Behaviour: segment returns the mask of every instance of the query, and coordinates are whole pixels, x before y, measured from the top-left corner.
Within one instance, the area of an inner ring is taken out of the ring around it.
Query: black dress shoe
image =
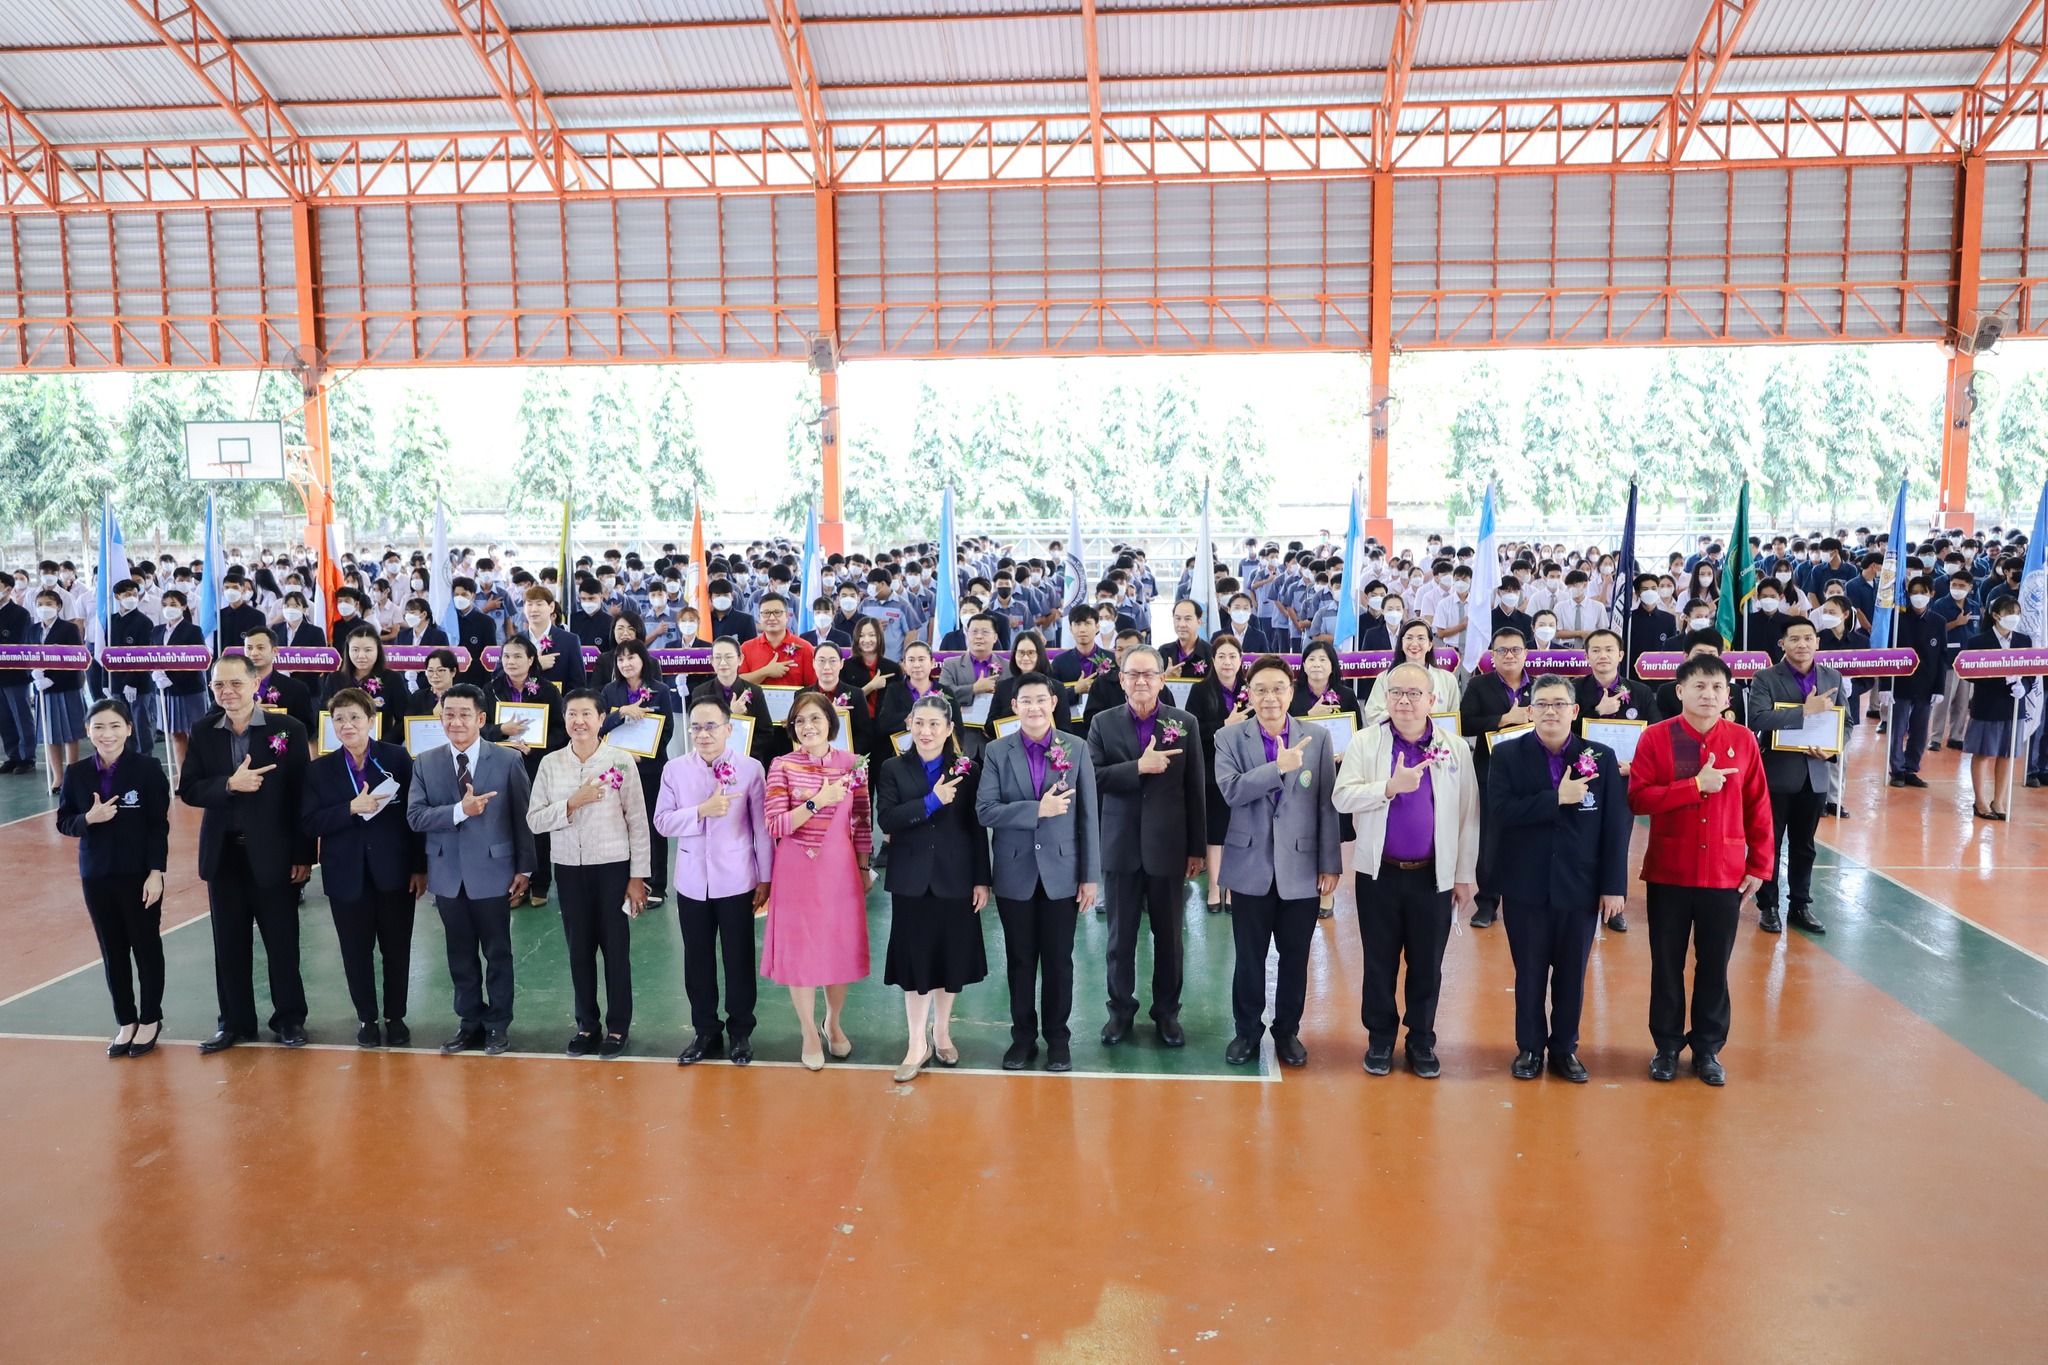
[[[2043,785],[2044,779],[2039,775],[2029,775],[2024,782],[2024,786],[2028,788],[2037,788]]]
[[[1692,1069],[1698,1078],[1708,1085],[1717,1087],[1725,1085],[1725,1069],[1715,1056],[1702,1057],[1695,1052],[1692,1064]]]
[[[1624,912],[1618,912],[1605,921],[1607,928],[1614,932],[1624,933],[1628,931],[1628,925]]]
[[[1391,1043],[1374,1043],[1369,1045],[1363,1061],[1363,1068],[1369,1074],[1379,1076],[1388,1075],[1391,1071],[1393,1047]]]
[[[729,1058],[735,1066],[748,1066],[753,1059],[750,1036],[745,1035],[734,1035],[730,1041]]]
[[[245,1040],[242,1035],[230,1030],[222,1030],[199,1044],[199,1050],[204,1056],[220,1052],[232,1047]]]
[[[1679,1060],[1677,1052],[1658,1051],[1649,1066],[1649,1076],[1653,1081],[1668,1082],[1675,1080]]]
[[[1946,745],[1947,749],[1959,751],[1964,747],[1960,740],[1951,739],[1947,741]]]
[[[474,1028],[461,1028],[441,1044],[440,1051],[444,1054],[453,1054],[478,1048],[485,1042],[485,1031],[481,1026]]]
[[[1590,1075],[1574,1054],[1566,1054],[1561,1057],[1553,1053],[1549,1060],[1549,1068],[1553,1074],[1569,1082],[1583,1084],[1588,1082]]]
[[[1773,934],[1783,933],[1783,926],[1778,909],[1774,906],[1759,906],[1759,927],[1762,932]]]
[[[380,1048],[383,1043],[383,1037],[377,1022],[365,1022],[360,1024],[356,1037],[357,1046],[364,1048]]]
[[[1408,1063],[1412,1071],[1419,1079],[1435,1079],[1441,1075],[1441,1065],[1432,1048],[1424,1045],[1409,1043],[1406,1049]]]
[[[1832,817],[1841,815],[1840,808],[1837,802],[1831,800],[1825,802],[1823,808],[1823,814]]]
[[[1902,775],[1901,779],[1904,785],[1910,788],[1925,789],[1929,784],[1916,773],[1907,773]]]
[[[127,1055],[132,1058],[141,1057],[155,1050],[161,1037],[162,1026],[159,1022],[153,1025],[146,1025],[141,1027],[149,1027],[153,1030],[147,1039],[143,1039],[139,1027],[136,1036],[136,1040],[127,1045]]]
[[[106,1050],[106,1056],[110,1059],[127,1059],[131,1054],[132,1041],[121,1041],[117,1040],[109,1043]]]
[[[565,1048],[565,1055],[572,1058],[579,1058],[594,1055],[599,1051],[599,1035],[592,1033],[583,1033],[579,1032],[571,1037]]]
[[[411,1031],[403,1019],[384,1021],[384,1032],[386,1045],[393,1048],[410,1047],[412,1040]]]
[[[677,1056],[677,1064],[685,1066],[692,1065],[708,1056],[715,1056],[720,1046],[720,1038],[697,1033]]]
[[[1236,1035],[1227,1046],[1224,1059],[1228,1065],[1237,1066],[1248,1064],[1256,1058],[1258,1051],[1258,1040],[1240,1035]],[[125,1056],[125,1044],[122,1052]]]
[[[1157,1020],[1156,1027],[1161,1044],[1171,1048],[1179,1048],[1185,1045],[1186,1039],[1178,1020],[1178,1016],[1174,1015]]]
[[[1497,913],[1496,907],[1490,906],[1481,906],[1474,911],[1468,922],[1471,927],[1480,928],[1491,926],[1495,921]]]
[[[1540,1075],[1543,1065],[1543,1059],[1540,1053],[1525,1050],[1518,1053],[1511,1067],[1511,1073],[1517,1080],[1534,1080]]]
[[[1812,913],[1808,906],[1794,906],[1788,914],[1788,921],[1791,926],[1809,934],[1822,935],[1826,933],[1825,927]]]
[[[308,1037],[303,1024],[296,1024],[277,1030],[277,1038],[281,1045],[289,1049],[301,1048],[307,1045]]]
[[[1276,1040],[1276,1053],[1283,1064],[1297,1067],[1305,1065],[1308,1058],[1307,1050],[1297,1036],[1290,1035]]]
[[[1071,1072],[1072,1064],[1070,1045],[1066,1042],[1048,1042],[1046,1051],[1047,1056],[1045,1069],[1049,1072]]]
[[[1887,785],[1892,788],[1904,788],[1907,784],[1903,775],[1899,774],[1890,774]]]
[[[1028,1042],[1014,1042],[1005,1052],[1002,1062],[1003,1070],[1023,1070],[1037,1054],[1037,1045],[1035,1041]]]
[[[1128,1036],[1132,1021],[1113,1016],[1104,1024],[1101,1034],[1101,1041],[1106,1047],[1118,1044]]]
[[[599,1056],[601,1060],[608,1060],[615,1059],[624,1053],[627,1039],[623,1036],[607,1033],[604,1038],[599,1050]]]
[[[487,1055],[501,1055],[509,1049],[508,1031],[503,1028],[490,1028],[486,1027],[483,1052]]]

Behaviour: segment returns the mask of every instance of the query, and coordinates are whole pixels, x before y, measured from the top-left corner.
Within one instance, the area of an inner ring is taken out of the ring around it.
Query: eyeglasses
[[[693,735],[708,735],[713,734],[728,723],[722,721],[713,723],[689,723],[688,732]]]
[[[1403,689],[1390,689],[1387,694],[1388,698],[1393,701],[1412,702],[1420,700],[1430,694],[1420,689],[1405,688]]]
[[[1126,669],[1120,673],[1123,678],[1133,681],[1159,680],[1164,674],[1156,670],[1135,671]]]
[[[1531,712],[1551,714],[1563,712],[1573,706],[1574,702],[1567,700],[1553,700],[1551,701],[1534,701],[1529,704]]]

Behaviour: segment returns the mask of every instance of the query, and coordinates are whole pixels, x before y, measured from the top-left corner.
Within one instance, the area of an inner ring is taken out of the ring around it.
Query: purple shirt
[[[1550,751],[1546,746],[1544,750],[1549,770],[1550,780],[1553,786],[1561,784],[1564,776],[1566,762],[1562,746],[1557,752]]]
[[[112,801],[116,782],[116,768],[118,764],[118,756],[114,764],[105,764],[95,752],[94,759],[98,777],[99,796],[102,801]]]
[[[1419,786],[1412,792],[1398,794],[1389,801],[1383,849],[1383,858],[1403,862],[1421,861],[1432,856],[1434,849],[1434,805],[1432,772],[1424,766]],[[1434,736],[1426,732],[1421,743],[1410,742],[1389,724],[1391,743],[1390,765],[1418,766],[1424,763],[1425,747]]]
[[[1533,679],[1525,670],[1520,684],[1508,688],[1510,699],[1513,704],[1518,706],[1526,704],[1531,690]]]
[[[1818,667],[1810,667],[1807,672],[1802,674],[1794,670],[1793,675],[1803,699],[1809,697],[1813,694],[1817,683],[1818,673]]]
[[[1152,743],[1158,722],[1159,713],[1156,704],[1151,716],[1139,717],[1133,708],[1131,715],[1134,724],[1138,746],[1141,751]]]
[[[1283,722],[1283,732],[1277,737],[1266,730],[1263,724],[1258,725],[1266,762],[1276,762],[1280,748],[1288,743],[1291,737],[1291,720]],[[1270,794],[1270,798],[1277,807],[1287,779],[1283,776],[1281,785]]]
[[[989,659],[974,659],[970,656],[974,680],[978,680],[993,675],[996,667],[996,662],[992,655]]]
[[[1049,748],[1056,740],[1054,731],[1049,730],[1043,740],[1034,740],[1019,731],[1023,746],[1034,792],[1042,796],[1045,789],[1049,766]]]
[[[765,776],[759,762],[740,755],[720,760],[730,764],[731,779],[721,783],[711,766],[693,752],[666,764],[651,823],[658,834],[676,840],[676,862],[672,885],[677,895],[703,900],[745,893],[771,877],[775,849],[765,819]],[[721,790],[732,800],[724,817],[702,818],[696,808]]]

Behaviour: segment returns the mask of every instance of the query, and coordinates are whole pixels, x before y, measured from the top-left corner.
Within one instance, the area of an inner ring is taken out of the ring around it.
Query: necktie
[[[472,782],[467,754],[458,752],[456,756],[456,770],[459,788],[466,794],[472,790]]]

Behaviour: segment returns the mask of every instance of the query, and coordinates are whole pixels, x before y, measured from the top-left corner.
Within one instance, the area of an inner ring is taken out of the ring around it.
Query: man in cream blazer
[[[1372,1075],[1388,1075],[1399,1025],[1406,1023],[1406,1055],[1413,1073],[1425,1079],[1438,1077],[1434,1024],[1441,983],[1441,964],[1455,912],[1471,910],[1475,898],[1481,812],[1472,759],[1463,742],[1435,731],[1429,713],[1433,694],[1427,670],[1405,663],[1387,673],[1381,691],[1388,701],[1388,721],[1362,729],[1349,745],[1334,788],[1334,808],[1354,817],[1356,888],[1363,960],[1362,1019],[1370,1038],[1363,1068]],[[1396,1013],[1395,989],[1402,960],[1406,958],[1405,1013]]]

